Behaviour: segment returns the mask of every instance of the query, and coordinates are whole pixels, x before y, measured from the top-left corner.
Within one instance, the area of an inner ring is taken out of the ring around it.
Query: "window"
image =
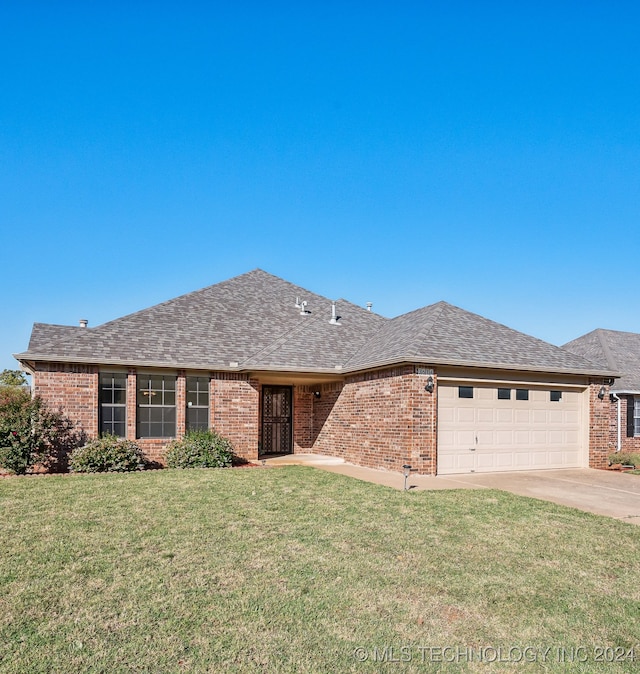
[[[498,388],[498,396],[497,396],[499,400],[510,400],[511,398],[511,389],[507,388]]]
[[[526,389],[516,389],[516,400],[527,401],[529,398],[529,391]]]
[[[187,405],[186,414],[186,430],[207,430],[209,426],[209,377],[195,377],[188,376],[186,379],[186,401]]]
[[[553,402],[557,402],[561,401],[562,397],[562,392],[560,391],[552,391],[554,390],[550,391],[550,401]]]
[[[100,373],[99,378],[99,428],[101,434],[109,434],[121,437],[126,437],[126,403],[127,375],[123,373]]]
[[[640,436],[640,398],[636,397],[634,401],[634,436]]]
[[[176,423],[176,377],[168,375],[139,375],[137,379],[137,438],[154,438],[175,437]]]
[[[469,386],[459,386],[459,398],[473,398],[473,387]]]

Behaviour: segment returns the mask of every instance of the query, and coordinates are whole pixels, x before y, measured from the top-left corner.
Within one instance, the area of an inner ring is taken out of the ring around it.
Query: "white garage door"
[[[577,390],[551,386],[545,387],[516,388],[505,385],[438,384],[438,474],[506,471],[585,466],[583,455],[583,393]]]

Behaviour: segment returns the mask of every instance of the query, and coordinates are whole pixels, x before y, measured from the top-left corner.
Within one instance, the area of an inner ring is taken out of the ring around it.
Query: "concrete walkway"
[[[407,479],[410,490],[479,489],[496,489],[548,501],[640,525],[640,477],[619,472],[588,469],[577,469],[547,470],[476,474],[464,474],[448,476],[430,476],[412,475]],[[404,476],[398,473],[361,467],[346,463],[342,459],[312,454],[297,454],[266,459],[265,465],[275,466],[286,465],[307,465],[366,481],[402,490],[404,486]]]

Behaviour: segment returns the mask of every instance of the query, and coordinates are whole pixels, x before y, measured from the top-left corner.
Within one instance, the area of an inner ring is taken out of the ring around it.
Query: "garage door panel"
[[[514,434],[512,430],[498,430],[495,434],[495,441],[496,445],[503,447],[507,447],[511,446],[514,442]]]
[[[475,422],[476,414],[476,410],[473,408],[468,408],[462,407],[457,410],[456,418],[459,423]]]
[[[488,423],[493,424],[495,420],[494,417],[494,410],[490,408],[488,409],[484,408],[480,408],[477,412],[477,419],[479,423]]]
[[[561,430],[550,430],[548,434],[548,439],[550,444],[557,445],[561,445],[565,442],[568,435]]]
[[[547,431],[536,430],[531,433],[532,443],[535,445],[544,446],[546,447],[548,443]]]
[[[510,408],[507,409],[499,408],[496,411],[496,419],[498,423],[502,423],[509,424],[513,423],[514,417],[514,410]]]
[[[529,387],[529,400],[516,400],[514,392],[509,400],[497,399],[497,385],[475,385],[473,398],[458,398],[458,385],[440,384],[438,391],[438,472],[442,474],[569,467],[580,467],[585,459],[582,444],[584,435],[582,403],[584,394],[556,385]],[[551,401],[550,390],[561,390],[561,400]]]
[[[455,438],[458,445],[467,448],[475,446],[475,431],[471,430],[460,430],[455,433]]]
[[[477,442],[476,444],[482,447],[494,444],[495,433],[493,429],[487,430],[482,429],[477,431],[476,436]]]
[[[438,413],[438,419],[440,423],[452,423],[455,419],[455,413],[456,413],[455,409],[448,407],[440,407]]]
[[[532,410],[531,415],[532,420],[534,424],[548,424],[548,414],[546,410]]]

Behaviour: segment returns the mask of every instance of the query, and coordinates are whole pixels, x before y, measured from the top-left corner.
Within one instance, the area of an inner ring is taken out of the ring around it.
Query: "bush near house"
[[[188,431],[182,439],[172,441],[168,446],[166,457],[167,466],[171,468],[203,468],[226,467],[231,466],[233,457],[233,448],[229,440],[221,436],[213,430]]]
[[[59,411],[50,410],[40,397],[31,398],[30,393],[20,386],[5,385],[0,387],[0,467],[17,474],[25,474],[37,464],[48,470],[57,471],[65,470],[69,452],[84,440],[84,434],[75,430],[74,423]]]
[[[135,442],[107,434],[102,437],[92,441],[81,447],[77,448],[72,452],[69,464],[72,472],[92,473],[105,472],[127,472],[145,469],[145,461],[143,453]]]
[[[614,453],[609,456],[609,461],[610,465],[620,464],[625,465],[633,466],[637,468],[640,467],[640,453],[628,452],[618,452]]]

